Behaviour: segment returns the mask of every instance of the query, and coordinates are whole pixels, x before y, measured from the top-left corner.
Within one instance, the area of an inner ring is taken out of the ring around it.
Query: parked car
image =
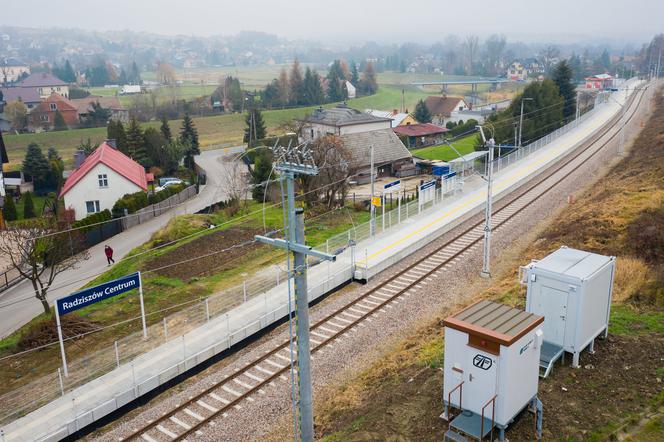
[[[159,178],[159,186],[163,186],[168,182],[173,181],[181,183],[184,182],[180,179],[175,177],[161,177],[163,178]]]
[[[173,179],[169,181],[167,181],[162,185],[155,188],[155,192],[159,192],[167,188],[175,186],[184,185],[185,183],[184,181],[177,179]]]

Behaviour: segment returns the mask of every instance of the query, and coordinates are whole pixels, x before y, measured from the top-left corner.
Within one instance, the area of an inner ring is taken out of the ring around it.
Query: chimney
[[[74,169],[78,169],[84,161],[86,157],[86,155],[84,151],[83,150],[79,150],[74,153]]]
[[[115,149],[117,149],[116,140],[114,139],[106,139],[105,142],[106,144]]]

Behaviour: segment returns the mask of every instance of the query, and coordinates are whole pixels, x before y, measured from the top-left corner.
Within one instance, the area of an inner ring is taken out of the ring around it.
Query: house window
[[[50,121],[49,120],[48,115],[46,114],[40,114],[40,120],[46,122]]]
[[[87,213],[89,214],[96,213],[100,212],[100,205],[98,200],[93,200],[95,201],[86,201],[86,205]]]
[[[55,103],[50,103],[49,106],[50,110],[53,111],[57,111],[57,104]]]
[[[61,89],[60,87],[57,87],[57,88],[58,93]]]
[[[99,174],[98,177],[99,187],[102,188],[106,188],[108,187],[108,183],[107,174]]]

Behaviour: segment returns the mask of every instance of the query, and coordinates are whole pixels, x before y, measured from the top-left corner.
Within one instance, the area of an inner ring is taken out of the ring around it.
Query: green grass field
[[[101,143],[106,137],[106,128],[86,128],[55,132],[47,132],[32,134],[4,135],[10,159],[9,169],[15,170],[20,167],[27,145],[32,142],[36,142],[44,149],[52,146],[58,149],[66,164],[70,165],[73,160],[73,154],[79,144],[89,138],[95,144]],[[241,144],[244,130],[244,117],[241,113],[201,117],[193,117],[199,133],[200,142],[203,149],[223,145]],[[402,88],[394,86],[382,86],[375,95],[349,100],[349,105],[362,110],[367,108],[384,109],[399,108],[401,103]],[[303,117],[316,107],[315,106],[302,108],[264,111],[263,114],[268,132],[270,135],[284,133],[279,127],[294,119]],[[406,108],[413,110],[416,102],[428,94],[411,87],[404,87],[404,96]],[[173,132],[178,132],[182,120],[172,120],[170,124]],[[150,122],[143,125],[145,127],[151,126],[158,127],[159,122]]]
[[[411,151],[414,156],[430,160],[449,161],[453,159],[458,158],[458,154],[446,144],[442,144],[413,150]],[[474,151],[474,147],[477,140],[477,135],[470,135],[450,143],[458,151],[463,155]]]

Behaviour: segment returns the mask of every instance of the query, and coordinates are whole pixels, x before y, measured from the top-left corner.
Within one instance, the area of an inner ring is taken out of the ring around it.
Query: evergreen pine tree
[[[423,123],[432,123],[432,116],[423,100],[419,100],[415,108],[414,117],[418,122]]]
[[[272,160],[270,151],[263,149],[257,151],[254,161],[254,166],[251,172],[252,177],[252,181],[255,185],[252,189],[252,198],[258,202],[263,202],[265,193],[265,186],[263,185],[269,178],[272,168]]]
[[[132,118],[126,132],[126,143],[127,155],[131,157],[135,161],[145,166],[148,161],[147,154],[145,148],[145,141],[143,132],[136,118]]]
[[[131,67],[130,71],[128,75],[128,81],[133,84],[140,84],[141,82],[140,72],[138,67],[135,61],[133,61]]]
[[[115,139],[117,149],[124,154],[128,154],[127,143],[127,138],[125,130],[122,122],[118,121],[110,120],[107,127],[107,139]]]
[[[195,165],[193,156],[200,154],[198,135],[195,125],[188,113],[186,113],[182,123],[179,141],[180,139],[181,144],[186,146],[184,156],[185,167],[193,170]]]
[[[303,104],[304,94],[304,83],[300,66],[299,62],[296,58],[292,66],[289,78],[289,104],[293,106],[298,106]]]
[[[335,60],[329,69],[327,77],[328,83],[327,97],[329,101],[335,102],[344,101],[347,97],[347,92],[344,87],[345,83],[345,79],[341,65],[340,60]]]
[[[351,67],[352,65],[351,72],[351,82],[356,88],[359,84],[360,77],[357,64],[355,62],[351,62]]]
[[[257,140],[265,139],[266,135],[266,130],[264,121],[260,110],[256,108],[253,108],[248,110],[247,116],[245,118],[245,123],[246,125],[244,137],[244,141],[248,143],[254,142]]]
[[[63,115],[58,111],[56,111],[54,117],[54,130],[56,131],[67,130],[68,128],[65,122]]]
[[[160,131],[163,137],[168,141],[172,141],[172,135],[169,123],[167,118],[165,114],[162,114],[161,118],[161,122]]]
[[[23,197],[23,202],[24,206],[23,211],[23,219],[27,219],[36,217],[34,205],[31,194],[30,192],[26,192]]]
[[[558,87],[559,92],[565,101],[563,112],[564,118],[568,119],[575,114],[576,110],[575,100],[576,102],[576,88],[573,82],[574,74],[571,67],[566,60],[561,60],[555,67],[552,74],[552,78],[554,82]]]
[[[312,70],[307,67],[305,75],[304,83],[305,95],[305,100],[308,105],[317,105],[322,104],[325,100],[325,94],[322,87],[319,76],[316,70]]]
[[[48,178],[48,187],[51,189],[59,190],[64,182],[63,175],[64,167],[64,163],[62,159],[57,151],[54,147],[50,147],[48,150],[47,156],[50,168]],[[87,140],[90,142],[90,139]]]
[[[127,75],[124,69],[121,69],[120,76],[119,74],[118,80],[118,84],[120,85],[124,85],[128,84],[128,80]]]
[[[34,143],[29,143],[22,167],[23,172],[28,178],[32,180],[35,191],[40,190],[47,186],[50,169],[49,163],[38,144]]]
[[[15,221],[18,217],[16,207],[13,198],[7,193],[4,198],[4,205],[2,209],[3,217],[5,221]]]
[[[153,127],[147,127],[144,132],[144,143],[146,151],[147,160],[145,166],[150,167],[156,166],[161,167],[162,165],[162,154],[164,147],[168,142],[164,137],[160,131]]]
[[[69,60],[67,59],[65,63],[64,67],[62,70],[62,74],[61,80],[62,80],[67,83],[75,83],[76,81],[76,75],[71,65]]]

